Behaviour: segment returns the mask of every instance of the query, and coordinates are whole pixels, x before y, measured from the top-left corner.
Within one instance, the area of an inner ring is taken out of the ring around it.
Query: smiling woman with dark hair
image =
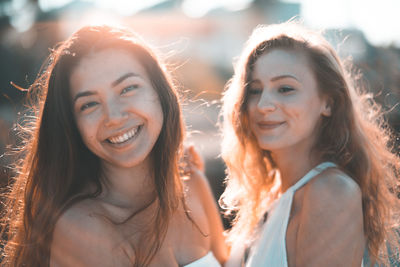
[[[184,131],[178,95],[163,65],[152,50],[136,35],[127,30],[101,26],[83,27],[52,52],[39,77],[30,90],[36,98],[34,122],[24,130],[28,135],[23,150],[18,172],[6,202],[6,212],[3,218],[3,231],[8,236],[2,266],[185,266],[218,266],[227,258],[222,233],[222,225],[206,178],[193,167],[189,179],[182,180],[178,164],[183,151],[182,146]]]

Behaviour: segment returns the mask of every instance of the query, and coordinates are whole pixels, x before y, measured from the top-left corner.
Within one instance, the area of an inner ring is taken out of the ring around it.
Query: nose
[[[104,110],[105,116],[105,126],[109,127],[122,124],[125,122],[128,117],[128,113],[124,110],[124,106],[116,101],[109,101],[106,106]]]
[[[268,90],[263,90],[263,92],[257,104],[257,109],[262,113],[275,111],[277,109],[277,105],[276,100],[273,94],[267,91]]]

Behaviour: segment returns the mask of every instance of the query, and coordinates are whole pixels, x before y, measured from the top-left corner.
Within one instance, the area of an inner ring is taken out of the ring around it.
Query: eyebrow
[[[131,72],[130,72],[128,73],[127,73],[123,75],[112,83],[112,87],[115,87],[116,86],[126,79],[133,76],[134,77],[142,77],[139,74]]]
[[[74,104],[78,98],[82,97],[89,96],[97,94],[96,92],[92,91],[84,91],[82,92],[81,92],[75,95],[74,99],[73,100]]]
[[[296,80],[299,81],[299,79],[294,76],[289,74],[284,74],[286,75],[281,75],[273,77],[269,80],[274,81],[275,81],[286,78],[291,78]]]

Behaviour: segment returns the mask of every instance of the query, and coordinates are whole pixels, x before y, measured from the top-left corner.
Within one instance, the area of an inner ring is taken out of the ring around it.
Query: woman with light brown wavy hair
[[[183,180],[178,167],[182,152],[184,129],[177,91],[160,59],[140,37],[128,30],[104,26],[93,26],[80,29],[67,40],[54,49],[30,92],[36,97],[33,103],[33,121],[22,130],[26,138],[17,167],[18,171],[6,200],[2,222],[4,242],[2,266],[218,266],[227,258],[222,233],[222,224],[206,178],[193,165],[188,179]],[[188,155],[196,154],[190,149]]]
[[[371,261],[387,262],[386,245],[398,246],[394,217],[399,207],[399,202],[394,193],[400,168],[400,161],[391,148],[393,135],[383,117],[381,109],[350,74],[344,63],[320,33],[312,31],[293,21],[275,25],[257,27],[247,42],[235,66],[235,73],[228,85],[223,98],[223,135],[222,156],[227,166],[227,187],[220,200],[222,206],[235,215],[228,239],[232,246],[228,266],[360,266],[363,261],[364,250],[368,251]]]

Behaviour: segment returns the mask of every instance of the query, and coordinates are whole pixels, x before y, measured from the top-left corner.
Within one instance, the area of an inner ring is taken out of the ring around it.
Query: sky
[[[400,47],[400,24],[398,17],[400,14],[400,0],[313,0],[281,0],[282,2],[301,3],[301,11],[300,16],[308,26],[320,28],[356,28],[362,30],[371,43],[377,45],[388,45],[393,44]],[[197,17],[201,17],[214,8],[225,7],[229,10],[236,10],[247,7],[252,0],[182,0],[182,9],[188,16]],[[90,2],[95,2],[100,6],[113,9],[123,15],[133,14],[141,9],[163,1],[164,0],[148,0],[144,1],[122,0],[83,0]],[[73,0],[39,0],[39,4],[44,10],[63,5]],[[25,0],[14,0],[20,2]]]
[[[356,28],[362,30],[370,42],[376,45],[388,45],[392,43],[400,47],[400,23],[399,19],[400,13],[400,0],[336,0],[332,1],[318,0],[286,0],[285,2],[301,3],[301,15],[305,21],[309,26],[327,28],[331,27],[338,28]]]

